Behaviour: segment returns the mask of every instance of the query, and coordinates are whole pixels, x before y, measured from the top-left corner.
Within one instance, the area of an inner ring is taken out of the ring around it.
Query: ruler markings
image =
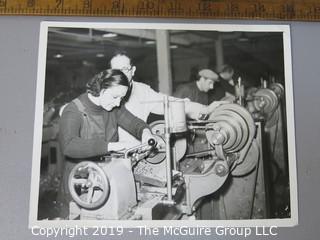
[[[186,1],[180,0],[83,0],[79,1],[71,0],[48,0],[44,2],[39,0],[0,0],[0,15],[57,15],[61,16],[70,14],[80,16],[113,16],[162,17],[185,18],[195,18],[250,19],[270,19],[305,20],[320,21],[320,3],[316,0],[307,0],[303,1],[297,0],[240,0],[236,1],[232,0],[190,0]],[[80,2],[80,7],[76,4]]]

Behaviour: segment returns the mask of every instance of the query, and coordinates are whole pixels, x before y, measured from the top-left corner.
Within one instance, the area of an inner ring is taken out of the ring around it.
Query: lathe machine
[[[118,219],[143,220],[166,219],[192,219],[194,214],[202,203],[203,197],[213,193],[220,189],[230,175],[239,176],[245,175],[254,170],[259,160],[259,143],[256,138],[256,126],[250,113],[243,107],[236,104],[225,104],[218,107],[206,120],[192,121],[187,121],[183,112],[184,106],[183,102],[169,100],[165,97],[164,101],[165,113],[165,121],[158,121],[151,124],[152,131],[155,135],[155,139],[150,139],[147,144],[142,144],[122,152],[113,152],[97,161],[83,161],[76,165],[71,172],[69,178],[69,188],[73,199],[70,203],[70,219]],[[192,135],[199,132],[204,134],[206,139],[204,150],[197,152],[187,153],[188,145],[192,144]]]

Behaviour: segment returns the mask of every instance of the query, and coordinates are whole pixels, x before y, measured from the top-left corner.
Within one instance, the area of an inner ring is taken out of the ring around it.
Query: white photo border
[[[121,22],[117,23],[99,22],[62,22],[47,21],[41,22],[40,31],[38,59],[38,65],[36,91],[35,116],[33,142],[32,170],[29,212],[29,229],[34,226],[43,227],[96,227],[102,226],[115,227],[119,226],[123,227],[134,228],[141,226],[156,227],[172,226],[177,227],[215,227],[219,226],[242,227],[254,227],[265,226],[290,227],[298,224],[298,207],[297,178],[295,140],[295,129],[293,95],[292,65],[291,52],[291,44],[290,29],[289,25],[259,25],[237,24],[192,24],[186,23],[182,24],[168,23],[133,23]],[[288,149],[288,157],[290,192],[291,218],[278,219],[274,218],[270,219],[234,220],[152,220],[63,220],[37,220],[40,174],[42,132],[43,114],[43,107],[45,83],[45,77],[48,31],[50,27],[80,28],[145,29],[184,30],[201,30],[227,32],[231,31],[274,32],[283,32],[283,38],[284,63],[285,83],[286,109],[287,120],[286,118]]]

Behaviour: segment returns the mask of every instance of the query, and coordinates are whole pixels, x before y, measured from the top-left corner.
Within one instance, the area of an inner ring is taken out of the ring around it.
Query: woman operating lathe
[[[94,76],[87,84],[87,92],[81,95],[70,103],[64,110],[60,122],[60,128],[59,139],[62,149],[63,154],[68,158],[75,159],[84,158],[86,159],[106,154],[110,151],[115,150],[119,150],[124,145],[117,143],[118,139],[117,129],[118,125],[126,129],[135,136],[139,138],[144,142],[152,136],[147,124],[127,111],[125,107],[121,105],[121,101],[128,91],[129,83],[125,75],[119,70],[114,70],[108,69]]]
[[[65,159],[62,188],[60,192],[63,196],[60,196],[60,202],[67,207],[71,199],[67,185],[68,175],[75,164],[82,160],[93,160],[100,156],[104,155],[111,151],[116,151],[122,149],[124,145],[118,142],[118,134],[117,130],[119,125],[133,135],[146,143],[153,136],[147,124],[130,113],[121,103],[122,100],[126,95],[130,86],[127,77],[119,70],[108,69],[94,76],[86,85],[87,92],[81,95],[68,104],[63,111],[60,121],[59,140],[63,154]],[[63,212],[59,215],[66,215],[66,211]]]

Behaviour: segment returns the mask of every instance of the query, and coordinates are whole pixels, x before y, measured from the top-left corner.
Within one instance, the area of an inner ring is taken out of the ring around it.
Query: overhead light
[[[102,37],[107,38],[113,38],[118,36],[118,34],[114,33],[106,33],[102,35]]]
[[[170,49],[177,49],[179,47],[176,45],[170,45]]]
[[[91,66],[92,66],[92,63],[88,62],[90,61],[84,60],[83,59],[82,64],[84,66],[88,66],[86,67]]]
[[[248,36],[244,33],[241,33],[240,37],[238,39],[239,42],[248,42],[249,40]]]
[[[98,53],[97,52],[96,57],[101,58],[103,58],[105,55],[102,53]]]
[[[59,53],[55,54],[54,53],[53,57],[59,59],[64,57],[65,56]]]
[[[155,44],[155,41],[151,40],[149,40],[145,42],[145,44],[150,45],[151,45]]]

